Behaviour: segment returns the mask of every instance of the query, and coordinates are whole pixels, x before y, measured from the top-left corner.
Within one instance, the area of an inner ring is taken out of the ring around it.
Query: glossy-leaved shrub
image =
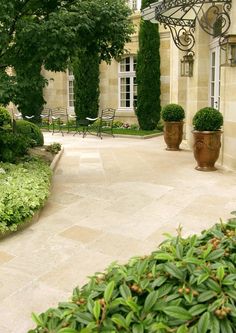
[[[114,333],[121,332],[140,333],[166,333],[170,332],[181,333],[235,333],[236,320],[236,218],[231,218],[227,224],[220,223],[205,231],[200,235],[194,235],[184,239],[181,235],[181,228],[179,228],[177,237],[168,237],[157,250],[147,256],[133,258],[125,265],[113,264],[103,273],[96,273],[83,288],[75,287],[70,301],[59,303],[58,308],[51,308],[39,315],[32,314],[37,327],[28,332],[33,333],[53,332],[62,333],[75,333],[104,332]]]
[[[22,134],[14,133],[11,131],[7,130],[3,130],[1,131],[0,132],[0,162],[7,162],[14,163],[20,158],[27,154],[27,150],[31,145],[31,140],[26,136]]]
[[[18,133],[19,133],[32,140],[32,142],[31,140],[33,146],[43,146],[44,142],[44,138],[42,133],[39,127],[35,124],[31,122],[24,120],[17,120],[15,126],[17,134]]]
[[[30,159],[29,161],[25,161],[18,164],[0,163],[0,194],[1,192],[0,201],[0,234],[3,234],[7,231],[13,231],[17,230],[17,227],[33,216],[35,211],[39,209],[44,203],[49,194],[51,171],[49,166],[41,160],[37,159]]]

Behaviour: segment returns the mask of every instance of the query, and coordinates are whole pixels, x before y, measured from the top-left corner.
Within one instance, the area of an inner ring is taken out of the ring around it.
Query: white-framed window
[[[135,55],[131,55],[124,57],[119,63],[119,70],[118,74],[119,86],[119,108],[122,109],[132,109],[133,111],[133,107],[136,105],[137,99],[137,92],[136,71],[136,64],[137,64]]]
[[[135,11],[140,10],[141,6],[141,0],[126,0],[126,1],[128,5],[131,9],[131,10]]]
[[[209,100],[209,105],[214,108],[219,109],[220,107],[220,58],[220,48],[218,44],[219,43],[213,42],[210,46],[210,79],[209,96],[210,102]]]
[[[68,107],[70,111],[74,111],[74,76],[72,71],[70,70],[68,70]]]

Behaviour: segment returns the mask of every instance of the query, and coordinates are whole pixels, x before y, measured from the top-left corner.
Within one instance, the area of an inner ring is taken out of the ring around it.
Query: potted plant
[[[195,158],[198,164],[196,169],[200,171],[212,171],[217,170],[214,165],[217,160],[218,159],[221,145],[221,133],[222,135],[221,127],[223,124],[223,116],[218,110],[211,107],[205,107],[197,111],[197,112],[193,118],[193,124],[194,130],[192,131],[194,139],[193,149]]]
[[[172,103],[165,106],[164,106],[161,112],[161,116],[164,122],[164,139],[167,145],[166,151],[167,150],[176,151],[181,149],[179,147],[182,141],[183,135],[183,120],[185,116],[185,114],[184,110],[181,105],[176,104]]]

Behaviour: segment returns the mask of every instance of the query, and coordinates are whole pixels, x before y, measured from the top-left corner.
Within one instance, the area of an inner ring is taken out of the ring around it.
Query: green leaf
[[[226,292],[229,296],[235,300],[236,300],[236,291],[231,289],[229,290],[226,291]]]
[[[121,285],[119,289],[121,296],[125,299],[131,298],[132,296],[132,294],[129,287],[125,284]]]
[[[134,313],[139,312],[139,307],[137,303],[134,303],[136,302],[130,299],[125,301],[127,302],[126,303],[131,309]]]
[[[211,333],[220,333],[220,325],[219,320],[215,317],[217,316],[211,315],[210,321],[210,325]]]
[[[41,316],[39,316],[34,313],[33,312],[31,316],[32,318],[32,319],[38,326],[43,327],[44,327],[44,323],[40,317]]]
[[[173,276],[182,281],[183,279],[184,281],[185,275],[179,268],[178,268],[172,263],[166,263],[164,266],[164,268],[166,271],[167,272],[172,276]]]
[[[175,318],[182,320],[188,320],[192,319],[192,315],[185,309],[179,306],[167,306],[164,310],[163,308],[163,312],[172,317]]]
[[[169,284],[165,284],[159,288],[156,292],[157,294],[157,298],[161,298],[166,295],[169,294],[173,287],[173,285]]]
[[[205,312],[200,318],[198,322],[197,329],[198,327],[198,333],[206,333],[209,327],[209,322],[210,316],[209,312]]]
[[[198,286],[199,285],[205,281],[209,278],[209,274],[207,273],[203,273],[205,274],[201,274],[198,278],[197,281]]]
[[[225,271],[223,266],[219,266],[221,267],[218,267],[216,275],[218,279],[220,282],[224,279]]]
[[[114,314],[111,319],[113,322],[119,326],[123,327],[124,328],[128,328],[126,322],[125,318],[122,315],[118,314]]]
[[[194,316],[198,315],[205,311],[206,311],[207,307],[207,305],[203,304],[198,304],[196,305],[195,305],[188,310],[191,315]]]
[[[211,252],[206,258],[207,261],[213,261],[223,256],[225,251],[223,250],[225,249],[218,249],[216,250]]]
[[[169,261],[173,261],[174,259],[175,258],[171,255],[167,253],[163,252],[161,253],[157,253],[154,257],[155,259],[160,260]]]
[[[113,281],[111,281],[107,286],[104,293],[104,298],[106,303],[108,303],[110,300],[115,286],[115,282]]]
[[[93,312],[94,318],[95,316],[96,321],[98,321],[100,316],[101,310],[101,306],[98,300],[97,299],[94,303]]]
[[[134,324],[132,327],[132,333],[144,333],[144,329],[142,324]]]
[[[232,333],[234,332],[231,325],[230,321],[227,319],[223,320],[220,323],[220,325],[221,333]]]
[[[219,284],[215,281],[211,279],[208,279],[206,283],[207,287],[212,290],[218,293],[221,292],[221,288]]]
[[[156,303],[158,296],[157,291],[151,291],[153,292],[149,293],[145,300],[144,305],[144,312],[148,313],[154,305]]]
[[[213,246],[214,245],[210,243],[209,245],[208,243],[208,246],[206,250],[205,249],[203,253],[203,257],[205,260],[211,251]]]
[[[155,280],[152,285],[154,288],[155,286],[160,287],[167,279],[167,277],[165,276],[160,276],[156,279]]]
[[[222,282],[223,285],[233,285],[235,282],[236,278],[236,274],[230,274],[224,278]]]
[[[211,299],[217,295],[216,292],[212,291],[208,291],[201,293],[198,297],[198,302],[204,302]]]
[[[77,312],[75,316],[77,320],[81,323],[85,324],[86,325],[93,321],[93,316],[89,313]]]
[[[182,259],[183,257],[183,248],[182,244],[177,244],[176,249],[176,255],[178,259]]]
[[[188,333],[188,329],[186,325],[181,325],[178,329],[176,333]]]
[[[78,333],[78,330],[77,330],[70,328],[64,328],[60,329],[57,333]]]

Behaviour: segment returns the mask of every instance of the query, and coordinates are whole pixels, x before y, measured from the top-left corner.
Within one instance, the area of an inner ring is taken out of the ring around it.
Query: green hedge
[[[43,146],[44,142],[44,138],[42,133],[39,127],[35,124],[31,122],[24,120],[17,120],[16,123],[16,132],[22,134],[33,142],[32,146]]]
[[[148,256],[133,258],[125,265],[112,264],[104,273],[96,273],[85,286],[75,288],[70,302],[61,302],[56,309],[51,308],[41,315],[32,315],[38,327],[28,333],[42,333],[47,332],[64,333],[117,332],[128,333],[166,333],[170,332],[179,333],[235,333],[236,321],[236,218],[231,218],[227,224],[220,223],[198,236],[194,235],[184,239],[181,235],[181,228],[179,228],[177,237],[168,237],[157,250]]]
[[[1,192],[0,201],[0,233],[4,233],[7,231],[13,231],[17,229],[18,225],[23,223],[34,215],[34,212],[40,208],[44,203],[49,194],[51,171],[48,165],[42,161],[37,159],[32,159],[32,160],[18,164],[0,163],[0,194]]]

